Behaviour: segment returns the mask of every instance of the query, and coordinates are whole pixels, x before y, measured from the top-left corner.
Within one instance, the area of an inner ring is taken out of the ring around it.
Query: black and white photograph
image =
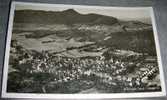
[[[22,98],[35,97],[58,98],[56,97],[77,98],[100,98],[105,97],[110,98],[133,97],[146,97],[163,96],[166,94],[159,44],[155,21],[152,7],[117,7],[76,5],[55,4],[35,3],[17,2],[12,2],[10,13],[6,46],[5,58],[4,62],[3,81],[2,96],[11,98],[24,97]]]

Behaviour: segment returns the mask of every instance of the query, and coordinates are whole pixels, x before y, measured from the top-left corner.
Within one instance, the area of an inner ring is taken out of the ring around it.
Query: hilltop
[[[19,23],[30,23],[47,24],[69,24],[67,25],[72,24],[82,23],[91,24],[104,24],[111,25],[115,23],[117,23],[118,20],[116,18],[102,15],[94,14],[81,14],[72,9],[66,9],[68,10],[60,11],[55,11],[57,12],[50,11],[30,10],[21,10],[15,11],[15,15],[14,22]]]

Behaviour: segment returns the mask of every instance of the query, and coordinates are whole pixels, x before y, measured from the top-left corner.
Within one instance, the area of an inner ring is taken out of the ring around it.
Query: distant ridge
[[[95,24],[102,24],[111,25],[118,22],[117,18],[112,17],[108,16],[101,15],[95,14],[81,14],[76,11],[73,9],[66,9],[68,10],[60,11],[54,11],[56,12],[50,11],[34,10],[19,10],[15,11],[15,15],[14,22],[19,23],[33,23],[50,24],[74,24],[78,23]]]

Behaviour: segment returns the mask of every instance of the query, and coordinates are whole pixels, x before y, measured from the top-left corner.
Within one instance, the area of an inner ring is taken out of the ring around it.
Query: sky
[[[16,4],[15,9],[18,10],[22,10],[27,9],[36,10],[53,11],[61,11],[69,9],[73,9],[78,12],[82,14],[94,13],[103,15],[115,17],[121,20],[136,20],[141,21],[147,23],[149,23],[150,25],[151,21],[150,12],[150,8],[146,7],[115,7],[93,6],[76,5],[71,5],[55,4],[45,4],[29,3],[18,3],[20,4]]]

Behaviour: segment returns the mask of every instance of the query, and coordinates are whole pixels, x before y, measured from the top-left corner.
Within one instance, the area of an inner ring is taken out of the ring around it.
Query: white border
[[[15,6],[17,4],[28,5],[32,5],[49,6],[62,6],[66,7],[67,6],[87,8],[97,8],[101,7],[104,9],[127,9],[132,7],[113,7],[95,6],[89,6],[73,5],[55,4],[48,4],[36,3],[16,2],[12,2],[10,11],[10,15],[9,20],[7,37],[6,46],[5,56],[4,65],[3,75],[2,90],[2,97],[5,98],[49,98],[66,99],[92,99],[109,98],[131,98],[148,97],[155,97],[166,96],[166,91],[164,77],[163,69],[162,64],[160,49],[158,37],[156,26],[155,19],[152,7],[135,7],[135,9],[149,9],[152,19],[152,23],[154,32],[154,36],[156,45],[156,49],[157,53],[159,67],[160,73],[161,86],[162,90],[161,92],[155,92],[131,93],[120,93],[102,94],[44,94],[26,93],[8,93],[6,92],[7,86],[8,68],[8,64],[10,49],[10,45],[12,33],[13,21]]]

